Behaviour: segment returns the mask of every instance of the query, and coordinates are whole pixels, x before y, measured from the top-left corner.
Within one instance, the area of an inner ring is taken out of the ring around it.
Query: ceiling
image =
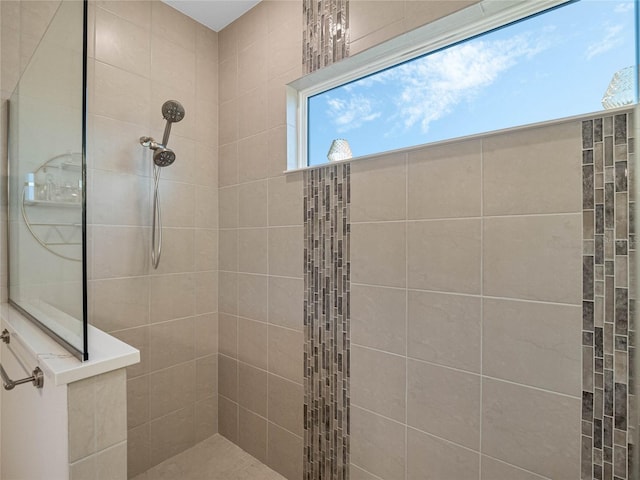
[[[219,31],[256,5],[261,0],[161,0],[165,3],[211,29],[215,31]]]

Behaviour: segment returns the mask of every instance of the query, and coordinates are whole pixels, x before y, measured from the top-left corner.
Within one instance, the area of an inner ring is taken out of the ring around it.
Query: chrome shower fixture
[[[141,146],[149,148],[153,151],[154,194],[153,203],[153,218],[151,254],[151,258],[154,269],[158,267],[160,260],[162,245],[162,229],[159,194],[160,167],[165,167],[171,165],[176,160],[176,156],[172,149],[167,147],[172,123],[181,121],[185,115],[185,109],[178,101],[172,100],[168,100],[162,106],[162,114],[166,122],[162,143],[157,143],[152,137],[144,136],[139,139]]]
[[[168,100],[162,106],[162,114],[166,122],[162,143],[158,143],[151,137],[140,137],[140,144],[154,151],[153,158],[154,164],[159,167],[165,167],[170,165],[175,161],[176,156],[172,149],[167,147],[171,130],[171,125],[182,120],[185,115],[185,109],[177,100]]]

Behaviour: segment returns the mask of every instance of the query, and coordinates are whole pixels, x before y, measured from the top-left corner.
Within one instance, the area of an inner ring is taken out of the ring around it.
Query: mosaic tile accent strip
[[[345,480],[349,479],[350,393],[349,388],[350,358],[350,164],[339,164],[304,172],[304,250],[305,269],[304,329],[305,340],[304,351],[304,480]]]
[[[622,113],[582,122],[583,236],[583,321],[582,454],[582,480],[625,480],[631,477],[636,427],[638,422],[634,413],[636,408],[634,359],[635,353],[635,279],[633,273],[636,251],[634,222],[635,202],[635,140],[631,138],[633,114]]]
[[[349,0],[303,0],[303,57],[304,72],[309,73],[347,57],[349,48]]]

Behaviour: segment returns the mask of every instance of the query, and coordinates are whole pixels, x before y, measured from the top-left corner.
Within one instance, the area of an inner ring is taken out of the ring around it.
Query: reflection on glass
[[[633,83],[624,100],[626,104],[635,102],[637,75],[623,76],[624,72],[636,72],[635,1],[625,0],[612,2],[582,0],[523,20],[311,97],[308,101],[308,156],[310,165],[326,163],[326,153],[334,138],[348,139],[355,157],[447,139],[603,110],[602,100],[616,71],[619,85],[626,79]],[[614,99],[619,107],[621,94]]]
[[[12,303],[51,332],[78,356],[86,358],[84,335],[86,317],[84,309],[83,254],[83,50],[83,2],[64,0],[59,6],[10,99],[9,142],[9,298]]]

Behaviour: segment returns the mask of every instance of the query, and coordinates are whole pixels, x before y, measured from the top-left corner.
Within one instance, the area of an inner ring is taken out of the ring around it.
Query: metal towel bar
[[[10,379],[0,362],[0,374],[5,390],[12,390],[15,386],[31,382],[35,387],[40,389],[43,388],[44,382],[44,375],[41,369],[37,366],[32,372],[32,376],[14,381]],[[9,344],[10,342],[10,333],[5,329],[0,336],[0,338],[4,343]]]

